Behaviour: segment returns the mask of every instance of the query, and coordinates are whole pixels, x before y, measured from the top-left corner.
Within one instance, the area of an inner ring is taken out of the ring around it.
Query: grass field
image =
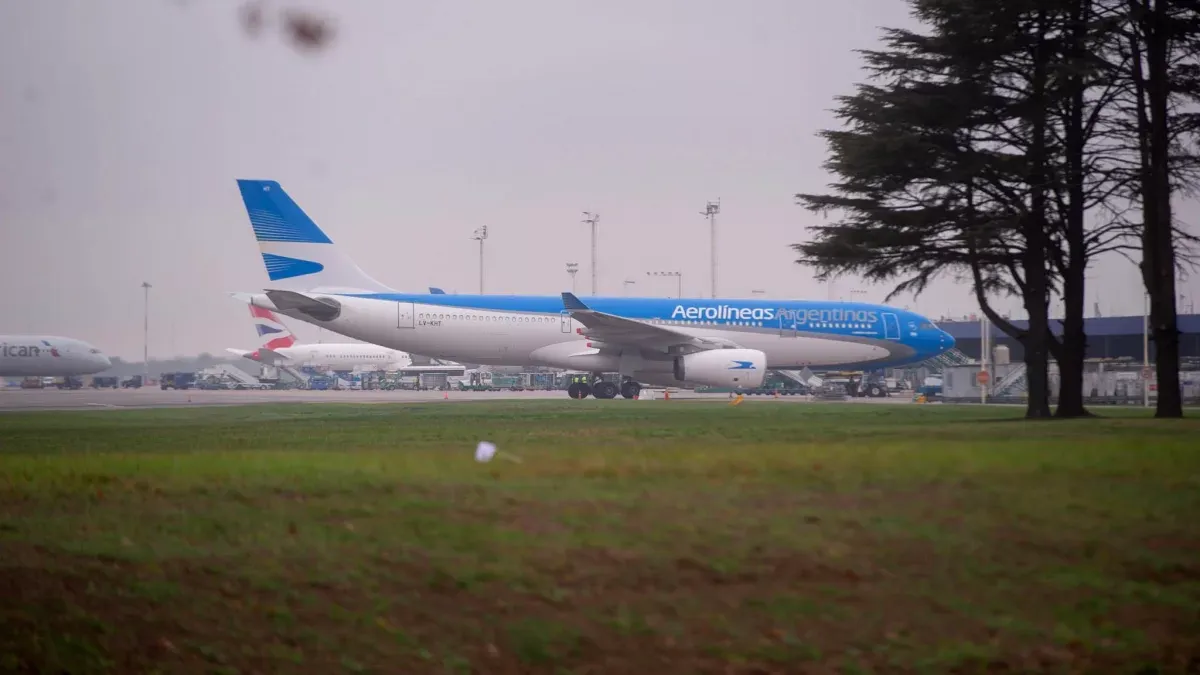
[[[896,405],[565,401],[394,406],[308,405],[0,415],[0,672],[137,673],[480,673],[925,672],[1185,672],[1200,665],[1200,420],[1158,421],[1105,410],[1106,419],[1026,424],[1019,410]],[[474,462],[474,445],[485,438],[523,461]]]

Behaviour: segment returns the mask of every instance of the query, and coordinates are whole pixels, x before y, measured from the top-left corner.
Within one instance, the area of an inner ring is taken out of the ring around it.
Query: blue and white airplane
[[[767,369],[872,369],[919,362],[952,348],[955,340],[926,317],[892,307],[863,303],[714,299],[674,299],[609,297],[480,295],[401,293],[368,276],[297,206],[276,181],[237,180],[270,282],[262,293],[235,293],[243,301],[359,340],[399,350],[468,363],[515,366],[544,366],[595,373],[620,372],[622,384],[600,381],[574,384],[568,392],[574,398],[636,397],[641,384],[690,388],[699,385],[752,388],[762,385]]]

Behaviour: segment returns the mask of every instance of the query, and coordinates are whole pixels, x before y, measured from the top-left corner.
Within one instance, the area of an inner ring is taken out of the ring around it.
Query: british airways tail
[[[265,340],[260,348],[253,351],[231,348],[225,349],[229,353],[263,363],[275,363],[279,358],[276,350],[283,349],[294,346],[297,341],[294,335],[272,311],[248,303],[249,310],[258,335]],[[242,300],[242,294],[232,294]]]
[[[275,181],[238,179],[238,186],[262,255],[264,265],[273,289],[296,291],[350,292],[391,292],[395,291],[367,275],[318,227]]]
[[[272,311],[252,305],[248,305],[258,336],[266,340],[262,345],[262,349],[275,350],[290,347],[296,344],[296,338]]]

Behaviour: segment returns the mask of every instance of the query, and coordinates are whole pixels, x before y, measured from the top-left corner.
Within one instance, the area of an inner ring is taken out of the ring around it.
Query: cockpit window
[[[936,328],[934,324],[930,322],[921,322],[919,326],[921,330],[931,330]]]
[[[99,354],[100,352],[101,351],[95,348],[92,348],[88,351],[92,354]]]

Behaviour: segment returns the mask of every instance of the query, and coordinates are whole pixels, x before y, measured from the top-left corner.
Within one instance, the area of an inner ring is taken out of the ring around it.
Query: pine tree
[[[1188,111],[1200,98],[1200,6],[1193,0],[1126,0],[1115,3],[1115,11],[1124,12],[1123,41],[1113,51],[1116,78],[1123,79],[1128,94],[1125,124],[1131,138],[1130,150],[1137,158],[1131,197],[1141,203],[1141,222],[1137,224],[1142,246],[1141,272],[1150,302],[1149,322],[1154,346],[1158,389],[1156,417],[1183,417],[1179,372],[1179,334],[1177,318],[1175,275],[1181,258],[1187,258],[1187,245],[1196,239],[1180,229],[1173,217],[1171,201],[1174,192],[1195,187],[1200,176],[1200,158],[1194,145],[1200,124],[1197,114]]]
[[[837,211],[845,217],[833,226],[818,227],[815,241],[795,246],[805,261],[827,274],[858,272],[874,280],[905,279],[895,291],[920,290],[938,274],[959,274],[970,280],[984,315],[1024,346],[1030,393],[1028,417],[1049,417],[1048,354],[1060,363],[1059,417],[1084,416],[1082,385],[1086,338],[1083,330],[1085,271],[1095,256],[1130,247],[1128,224],[1107,210],[1128,180],[1112,150],[1120,130],[1107,123],[1119,97],[1104,61],[1096,58],[1096,51],[1111,43],[1119,22],[1093,8],[1093,0],[999,1],[913,0],[916,15],[931,29],[927,35],[895,30],[885,33],[886,50],[865,52],[869,72],[882,84],[861,85],[855,95],[840,99],[839,114],[850,130],[824,132],[833,157],[827,167],[841,178],[832,195],[797,195],[813,211]],[[1023,330],[997,314],[987,299],[998,292],[1021,296],[1030,321]],[[1066,311],[1062,342],[1050,332],[1049,299],[1061,293]],[[895,163],[884,182],[873,177],[891,156]]]

